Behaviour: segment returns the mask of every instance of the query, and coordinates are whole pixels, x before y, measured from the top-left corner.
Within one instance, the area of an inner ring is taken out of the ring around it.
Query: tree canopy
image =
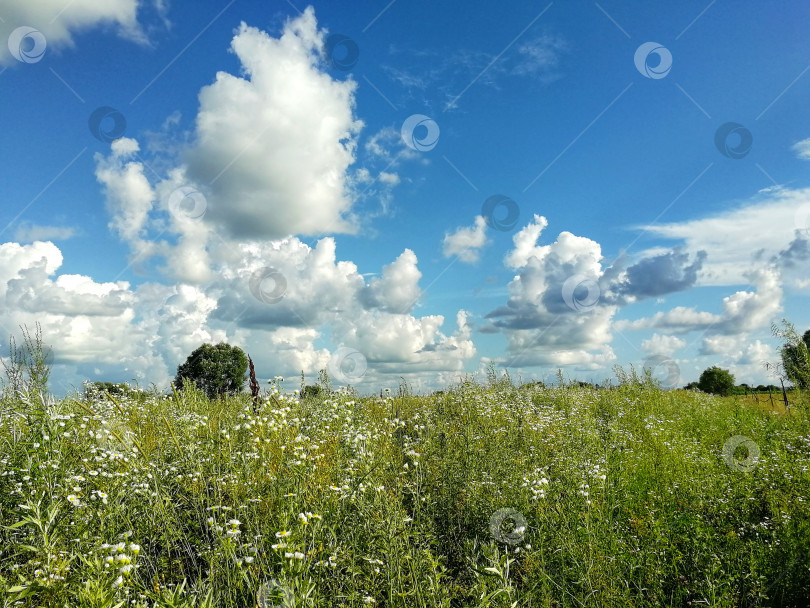
[[[727,396],[733,392],[735,385],[735,381],[734,377],[728,370],[722,369],[716,366],[713,366],[703,371],[700,377],[697,385],[700,390],[704,392],[723,396]]]
[[[247,356],[241,348],[224,343],[213,345],[205,343],[192,352],[184,363],[178,366],[175,385],[178,389],[182,389],[188,383],[193,383],[211,399],[228,394],[232,395],[242,389],[248,365]]]

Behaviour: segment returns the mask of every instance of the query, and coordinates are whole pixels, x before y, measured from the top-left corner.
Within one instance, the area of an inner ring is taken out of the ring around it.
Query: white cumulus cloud
[[[121,36],[140,42],[145,42],[146,38],[137,20],[138,0],[73,0],[66,2],[62,0],[0,0],[0,37],[4,42],[0,47],[0,64],[16,63],[5,42],[17,27],[33,27],[44,35],[49,52],[74,45],[74,34],[102,25],[106,26],[114,25]]]

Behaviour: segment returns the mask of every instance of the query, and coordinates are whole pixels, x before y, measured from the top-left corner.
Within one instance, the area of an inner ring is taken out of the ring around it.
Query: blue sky
[[[53,391],[61,393],[89,378],[166,386],[188,353],[203,342],[229,341],[250,352],[263,378],[329,370],[335,382],[373,392],[406,378],[417,392],[439,387],[493,364],[524,380],[550,378],[561,367],[569,377],[597,381],[613,376],[613,365],[649,366],[665,385],[681,386],[715,363],[732,370],[739,382],[771,383],[762,363],[779,359],[769,326],[787,316],[803,331],[809,326],[810,150],[810,68],[805,28],[810,8],[801,3],[723,2],[484,3],[411,1],[334,3],[234,2],[45,0],[35,3],[0,0],[0,81],[4,178],[0,183],[0,292],[3,341],[38,322],[54,352]]]

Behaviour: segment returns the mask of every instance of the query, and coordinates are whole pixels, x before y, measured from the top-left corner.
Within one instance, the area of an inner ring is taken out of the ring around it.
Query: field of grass
[[[301,401],[275,388],[255,414],[247,395],[213,403],[194,390],[170,397],[142,392],[121,398],[3,401],[0,428],[0,606],[106,607],[439,606],[810,606],[810,407],[797,402],[788,413],[742,397],[721,399],[687,391],[663,391],[647,380],[601,390],[578,387],[515,386],[501,379],[486,386],[467,381],[433,396],[360,397],[335,393]]]

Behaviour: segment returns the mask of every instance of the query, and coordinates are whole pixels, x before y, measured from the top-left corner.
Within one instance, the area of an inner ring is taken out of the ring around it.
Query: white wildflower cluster
[[[252,543],[250,543],[244,547],[246,554],[241,557],[237,558],[236,562],[238,566],[249,565],[254,563],[256,556],[258,552],[258,548]]]
[[[100,551],[105,569],[109,569],[118,568],[119,575],[113,584],[114,588],[123,586],[125,578],[129,577],[137,566],[134,562],[139,554],[141,549],[140,545],[130,542],[126,542],[132,535],[133,531],[128,531],[118,536],[118,542],[113,544],[105,543],[100,546]]]
[[[225,532],[227,537],[237,537],[241,532],[239,529],[240,521],[236,519],[231,519],[227,522],[228,530],[226,531],[224,526],[220,525],[215,518],[216,512],[219,511],[226,513],[232,510],[232,508],[227,506],[213,505],[205,510],[212,512],[212,516],[207,518],[206,522],[216,534],[220,534]]]
[[[546,498],[546,491],[549,481],[546,476],[547,472],[545,468],[535,468],[530,474],[524,477],[521,487],[528,488],[532,493],[532,499],[536,500]]]
[[[293,532],[288,530],[282,530],[275,533],[275,537],[280,541],[270,546],[275,550],[283,550],[288,548],[287,539],[293,536]],[[306,526],[316,521],[322,520],[322,516],[316,513],[308,512],[302,512],[297,515],[297,519],[302,526]],[[302,560],[306,559],[306,555],[300,551],[284,551],[284,555],[285,559]]]

